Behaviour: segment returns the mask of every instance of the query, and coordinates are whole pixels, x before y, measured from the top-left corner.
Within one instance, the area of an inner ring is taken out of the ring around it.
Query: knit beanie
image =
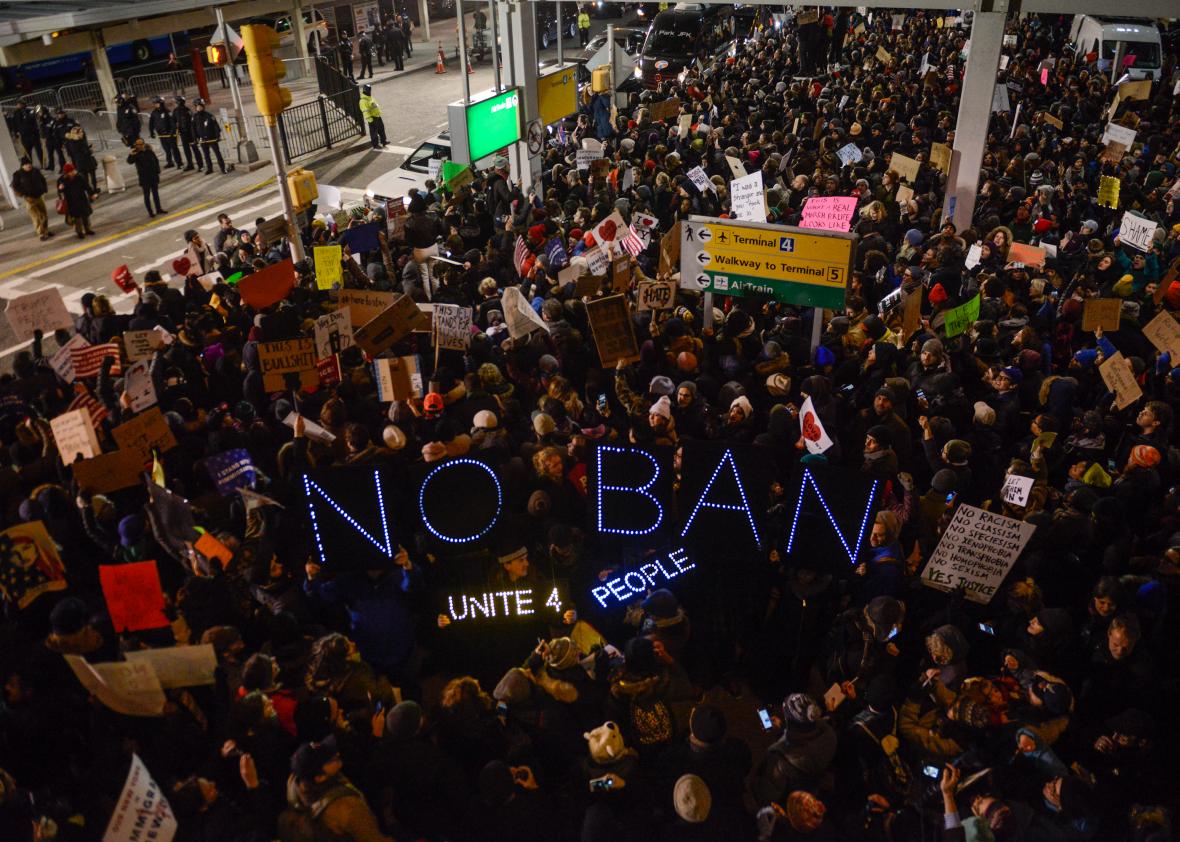
[[[385,730],[386,736],[392,740],[401,741],[409,739],[417,734],[422,722],[422,710],[419,704],[412,700],[406,700],[395,705],[386,715]]]
[[[878,446],[884,449],[891,448],[893,443],[892,434],[887,426],[883,425],[874,425],[868,429],[867,436],[877,442]]]
[[[668,396],[664,394],[650,407],[649,414],[659,416],[665,419],[671,419],[671,404]]]
[[[996,413],[993,407],[982,401],[977,401],[974,405],[974,421],[982,426],[989,427],[994,426],[996,419]]]
[[[1161,460],[1160,452],[1154,447],[1147,445],[1138,445],[1132,448],[1130,455],[1130,463],[1138,467],[1145,468],[1152,468],[1159,464]]]
[[[690,730],[692,737],[704,744],[712,744],[721,740],[726,732],[726,722],[723,712],[717,707],[710,704],[703,703],[695,706],[690,714]]]

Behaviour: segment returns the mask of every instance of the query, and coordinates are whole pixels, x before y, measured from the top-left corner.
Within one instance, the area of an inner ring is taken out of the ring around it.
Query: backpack
[[[914,780],[908,765],[900,753],[900,745],[897,735],[897,713],[894,709],[892,730],[880,739],[867,725],[860,721],[855,722],[881,749],[885,762],[877,764],[877,770],[884,785],[897,795],[907,795],[913,786]]]
[[[341,783],[331,788],[318,800],[307,806],[287,809],[280,814],[278,822],[278,837],[281,842],[333,842],[338,837],[320,824],[319,818],[332,802],[341,798],[351,796],[362,797],[356,788],[348,784]]]
[[[648,702],[633,701],[630,708],[630,720],[632,729],[639,743],[646,746],[658,745],[670,742],[673,735],[672,716],[667,704],[661,700],[656,699]]]

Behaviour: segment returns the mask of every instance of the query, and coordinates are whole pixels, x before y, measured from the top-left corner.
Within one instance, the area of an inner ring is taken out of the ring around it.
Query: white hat
[[[474,415],[473,422],[473,429],[481,429],[492,430],[497,428],[498,424],[498,419],[495,413],[488,410],[481,410]]]
[[[649,415],[657,415],[667,419],[671,419],[671,406],[670,401],[667,395],[662,395],[649,409]]]

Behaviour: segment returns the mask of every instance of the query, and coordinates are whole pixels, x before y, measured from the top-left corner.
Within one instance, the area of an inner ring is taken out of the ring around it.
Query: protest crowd
[[[1180,97],[1173,96],[1175,53],[1145,94],[1125,97],[1096,57],[1067,48],[1068,15],[1010,20],[999,81],[1010,100],[993,114],[972,218],[942,218],[969,27],[929,13],[864,18],[848,8],[781,30],[765,22],[732,52],[614,107],[598,95],[549,144],[537,190],[509,181],[507,159],[385,206],[314,218],[301,232],[309,260],[291,263],[289,244],[224,218],[184,235],[142,279],[113,265],[111,295],[87,296],[71,327],[45,324],[0,380],[0,590],[4,611],[0,657],[0,839],[19,841],[152,838],[227,842],[341,840],[1169,840],[1180,791],[1174,771],[1177,613],[1171,590],[1180,580],[1180,460],[1174,420],[1180,401],[1180,278]],[[730,181],[760,172],[766,223],[797,227],[811,207],[849,207],[839,231],[856,234],[844,306],[818,311],[761,294],[705,296],[680,273],[681,234],[690,217],[731,218]],[[133,314],[116,315],[110,298],[137,295]],[[1129,144],[1107,142],[1108,121],[1134,134]],[[132,836],[148,821],[162,836]]]

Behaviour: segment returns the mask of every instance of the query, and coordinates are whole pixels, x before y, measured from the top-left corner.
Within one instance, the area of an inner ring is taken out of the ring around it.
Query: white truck
[[[1162,47],[1160,31],[1151,20],[1123,17],[1099,17],[1087,15],[1075,15],[1070,35],[1076,53],[1082,55],[1096,53],[1102,70],[1111,73],[1112,82],[1126,76],[1133,80],[1146,79],[1159,80],[1162,72]]]

